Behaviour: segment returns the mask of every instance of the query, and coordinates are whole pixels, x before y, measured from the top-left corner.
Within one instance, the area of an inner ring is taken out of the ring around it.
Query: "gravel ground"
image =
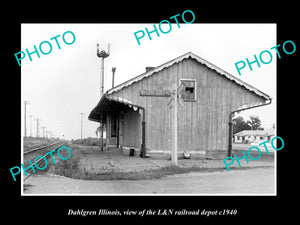
[[[79,164],[81,168],[86,170],[92,173],[99,173],[107,171],[126,172],[138,171],[142,171],[152,169],[157,169],[171,165],[171,160],[161,159],[145,158],[145,159],[138,157],[132,157],[125,155],[119,150],[115,149],[101,152],[98,147],[84,147],[80,146],[80,151],[83,156]],[[182,159],[178,161],[178,166],[184,168],[198,167],[199,168],[223,168],[226,170],[224,163],[222,159],[217,159],[211,160],[205,159]],[[248,165],[245,160],[241,158],[240,163],[242,167],[274,167],[274,155],[272,154],[270,155],[262,155],[259,160],[254,161],[249,159]],[[235,162],[228,168],[239,168],[238,164]],[[235,151],[240,158],[242,155],[241,151]]]

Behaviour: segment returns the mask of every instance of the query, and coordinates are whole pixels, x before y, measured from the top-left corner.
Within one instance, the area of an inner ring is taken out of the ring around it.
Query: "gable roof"
[[[113,88],[108,90],[106,93],[111,94],[131,85],[136,82],[138,82],[144,78],[151,76],[155,73],[156,73],[164,69],[173,65],[174,64],[184,60],[184,59],[191,58],[213,70],[214,70],[219,74],[226,77],[228,79],[249,90],[253,92],[259,96],[264,98],[269,101],[270,97],[270,96],[257,89],[254,87],[239,79],[234,76],[202,58],[191,52],[188,52],[172,60],[145,72],[121,84],[120,84]]]
[[[274,130],[270,130],[272,129],[268,130],[244,130],[239,132],[233,135],[238,136],[273,136],[274,134]]]

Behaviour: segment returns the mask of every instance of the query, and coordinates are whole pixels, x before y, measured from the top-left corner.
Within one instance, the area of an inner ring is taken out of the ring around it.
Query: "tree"
[[[237,133],[244,130],[249,130],[252,128],[247,124],[249,123],[245,122],[242,116],[238,116],[238,117],[233,119],[233,134]]]
[[[103,124],[100,123],[95,132],[96,136],[98,136],[98,133],[100,135],[102,131],[102,124],[103,126],[103,131],[105,134],[106,130],[106,126],[107,125]]]
[[[261,121],[258,116],[252,115],[251,117],[250,115],[250,120],[247,120],[247,124],[251,127],[252,127],[252,130],[257,130],[259,129],[261,125]]]

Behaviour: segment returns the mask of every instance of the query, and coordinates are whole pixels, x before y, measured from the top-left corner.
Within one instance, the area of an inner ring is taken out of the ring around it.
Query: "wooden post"
[[[146,113],[145,111],[146,109],[142,107],[141,107],[138,109],[142,111],[142,131],[141,136],[142,134],[142,140],[140,152],[140,156],[141,158],[145,158],[146,156],[146,147],[145,143],[146,137],[146,117],[145,113]]]
[[[177,83],[173,83],[172,88],[173,108],[172,106],[173,111],[172,116],[172,152],[171,157],[173,166],[174,165],[178,165],[178,154],[177,156],[178,148],[178,138],[177,119],[177,100],[178,96],[177,91]]]
[[[229,132],[228,147],[228,157],[232,157],[232,142],[233,126],[232,120],[233,116],[233,112],[231,112],[229,116]]]
[[[101,129],[101,151],[103,151],[103,145],[104,147],[103,140],[103,127],[104,129],[103,125],[104,121],[103,123],[104,119],[102,114],[102,119],[101,126],[102,124]]]

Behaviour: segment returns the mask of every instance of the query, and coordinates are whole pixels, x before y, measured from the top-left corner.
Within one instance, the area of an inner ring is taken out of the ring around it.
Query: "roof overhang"
[[[128,100],[120,97],[115,97],[109,96],[105,93],[101,98],[97,105],[94,108],[89,115],[88,119],[92,121],[101,122],[103,117],[104,116],[108,114],[115,115],[113,114],[118,114],[123,111],[124,112],[128,110],[132,109],[136,111],[144,107],[139,106]]]

